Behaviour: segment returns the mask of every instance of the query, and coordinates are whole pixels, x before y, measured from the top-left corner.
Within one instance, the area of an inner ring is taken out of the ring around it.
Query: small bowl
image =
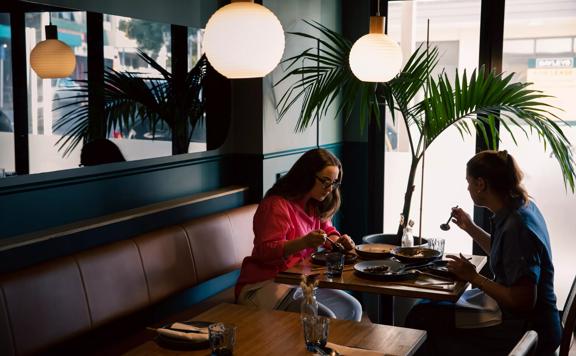
[[[397,247],[391,250],[391,254],[395,257],[402,262],[407,263],[427,263],[442,257],[442,253],[439,251],[427,248],[421,247]]]

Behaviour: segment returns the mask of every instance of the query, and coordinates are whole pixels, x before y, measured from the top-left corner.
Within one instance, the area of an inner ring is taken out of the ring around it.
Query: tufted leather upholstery
[[[56,344],[81,334],[85,334],[110,322],[132,314],[201,282],[239,268],[244,257],[250,254],[253,242],[252,219],[257,206],[250,205],[222,213],[204,217],[154,231],[123,241],[117,242],[44,263],[2,276],[0,280],[0,355],[25,355],[43,351]]]

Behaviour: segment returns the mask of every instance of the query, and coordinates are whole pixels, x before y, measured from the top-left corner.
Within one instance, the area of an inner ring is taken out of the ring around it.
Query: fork
[[[337,252],[345,253],[346,251],[346,250],[343,245],[337,242],[335,242],[330,239],[326,236],[325,235],[325,240],[327,240],[332,244],[333,248],[335,248]]]

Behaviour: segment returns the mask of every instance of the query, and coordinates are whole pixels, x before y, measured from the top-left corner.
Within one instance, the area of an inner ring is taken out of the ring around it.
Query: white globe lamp
[[[400,46],[392,39],[384,33],[384,22],[385,18],[381,16],[370,16],[370,33],[357,40],[352,47],[349,57],[349,61],[352,72],[359,80],[366,82],[387,82],[396,76],[400,71],[402,64],[402,52]]]
[[[278,19],[270,10],[263,6],[246,0],[232,0],[233,2],[221,8],[213,14],[207,23],[204,36],[203,47],[209,62],[217,71],[226,77],[231,79],[263,77],[272,71],[281,60],[285,43],[284,32]]]
[[[76,58],[71,48],[63,42],[57,39],[57,27],[53,25],[47,25],[45,28],[46,40],[39,42],[32,50],[30,56],[30,63],[32,68],[39,77],[44,78],[61,78],[70,76],[74,71],[76,64]]]

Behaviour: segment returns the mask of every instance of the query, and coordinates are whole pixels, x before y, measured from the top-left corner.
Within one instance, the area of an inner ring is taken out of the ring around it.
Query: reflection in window
[[[480,23],[480,0],[463,1],[457,0],[447,1],[406,1],[389,3],[388,34],[402,46],[405,62],[419,45],[426,42],[427,19],[430,19],[430,45],[439,48],[439,61],[435,74],[445,71],[450,79],[454,78],[455,69],[470,71],[477,67]],[[452,206],[459,205],[472,214],[473,204],[466,189],[465,172],[465,164],[475,151],[475,136],[468,136],[463,139],[455,127],[451,127],[440,135],[425,152],[425,178],[422,217],[422,234],[426,237],[446,237],[446,251],[471,252],[471,240],[463,238],[457,228],[446,232],[440,230],[439,225],[446,220]],[[411,156],[406,129],[399,115],[395,123],[387,113],[385,166],[384,233],[396,233],[407,183]],[[412,198],[411,217],[416,223],[416,235],[419,230],[420,191],[421,173],[418,169],[415,182],[416,188]],[[416,101],[423,99],[421,95]]]
[[[15,171],[14,152],[14,138],[13,131],[14,127],[13,120],[12,77],[11,42],[10,17],[8,13],[0,13],[0,178],[6,174]]]
[[[120,72],[129,72],[138,73],[139,76],[151,78],[161,78],[160,74],[152,67],[147,64],[138,54],[139,50],[145,53],[149,56],[164,69],[171,72],[170,25],[167,24],[111,15],[104,15],[104,62],[105,68],[110,68]],[[109,138],[119,146],[127,160],[133,160],[171,155],[171,134],[168,126],[162,125],[153,130],[138,117],[134,117],[131,125],[121,128],[116,128],[109,132]]]
[[[58,150],[56,143],[68,127],[57,128],[56,124],[63,114],[78,103],[78,99],[71,99],[75,94],[69,91],[77,87],[74,80],[87,78],[86,12],[34,12],[25,14],[26,31],[26,48],[28,84],[29,124],[30,173],[37,173],[77,167],[79,159],[79,149],[74,150],[70,155],[65,157]],[[45,39],[44,26],[51,24],[58,26],[58,39],[71,47],[76,57],[76,67],[74,72],[69,78],[47,79],[40,79],[31,68],[29,62],[30,53],[37,43]],[[63,105],[69,108],[63,109]]]
[[[505,16],[503,66],[504,72],[515,72],[514,80],[532,82],[535,88],[553,96],[548,102],[562,109],[555,113],[569,125],[561,127],[572,144],[576,145],[576,52],[576,2],[553,0],[546,2],[546,11],[530,6],[528,0],[507,0]],[[573,276],[573,257],[572,238],[574,227],[573,212],[576,208],[576,196],[566,191],[562,183],[562,176],[557,162],[550,154],[550,150],[544,152],[543,147],[536,134],[526,138],[519,128],[512,127],[519,146],[514,145],[508,133],[503,133],[503,141],[500,145],[501,149],[507,149],[518,161],[525,174],[525,185],[546,219],[552,246],[555,269],[555,284],[559,308],[564,304]]]
[[[104,19],[104,25],[105,39],[104,44],[105,66],[119,72],[129,72],[134,73],[138,76],[158,80],[164,80],[159,72],[143,60],[139,53],[141,51],[147,54],[161,67],[171,72],[171,42],[170,25],[118,16],[106,15]],[[135,113],[128,124],[121,128],[115,128],[109,133],[109,137],[119,146],[127,159],[131,160],[172,155],[172,134],[170,128],[165,123],[161,122],[154,128]],[[204,125],[196,129],[190,140],[188,152],[197,152],[206,150]],[[194,34],[189,39],[190,52],[189,65],[194,65],[201,53],[200,43],[201,37],[201,31],[195,29],[189,33]],[[154,85],[151,81],[150,88]]]

